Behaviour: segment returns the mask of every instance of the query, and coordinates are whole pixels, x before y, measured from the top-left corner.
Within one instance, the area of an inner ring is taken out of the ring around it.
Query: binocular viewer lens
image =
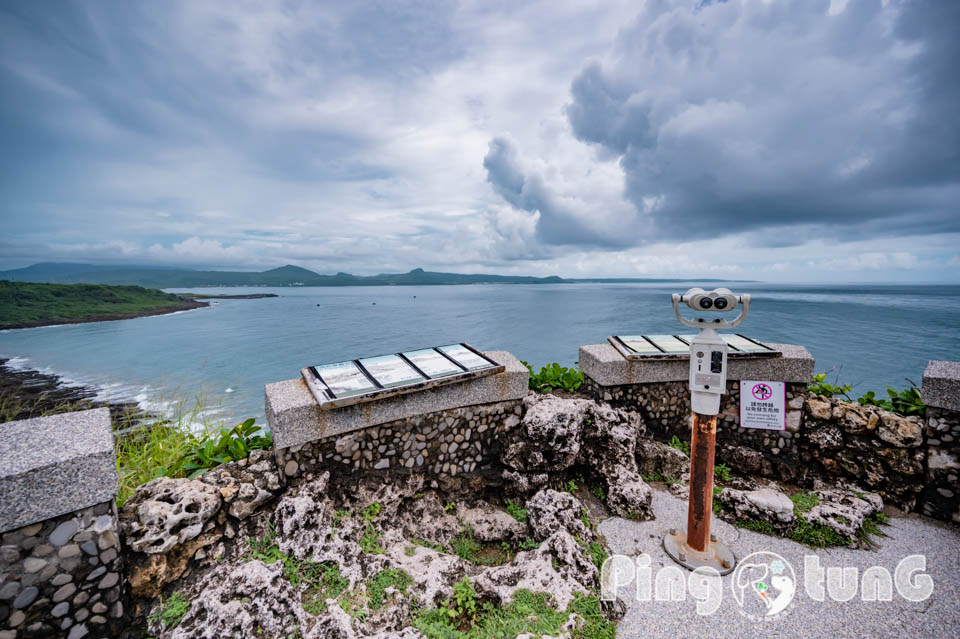
[[[700,307],[703,309],[710,309],[713,305],[713,301],[709,298],[702,298],[700,301]]]

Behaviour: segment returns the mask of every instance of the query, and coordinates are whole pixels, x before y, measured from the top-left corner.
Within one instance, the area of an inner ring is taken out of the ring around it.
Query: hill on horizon
[[[503,284],[553,284],[583,282],[633,282],[722,281],[711,279],[594,278],[578,279],[566,279],[555,276],[546,277],[432,272],[419,268],[403,273],[362,276],[339,272],[334,275],[323,275],[299,266],[287,265],[260,272],[201,270],[174,267],[131,265],[96,265],[77,263],[39,263],[24,268],[0,271],[0,280],[25,282],[71,284],[80,283],[122,285],[135,285],[154,288],[174,288],[236,286],[358,286]]]

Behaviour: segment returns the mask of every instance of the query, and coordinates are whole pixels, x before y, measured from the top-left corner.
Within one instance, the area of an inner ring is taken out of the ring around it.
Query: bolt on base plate
[[[690,570],[708,566],[716,570],[722,575],[727,575],[735,569],[736,561],[733,552],[721,542],[717,541],[715,535],[711,535],[711,539],[705,552],[700,552],[693,549],[686,543],[686,534],[685,530],[672,529],[664,536],[663,546],[668,555],[676,562]]]

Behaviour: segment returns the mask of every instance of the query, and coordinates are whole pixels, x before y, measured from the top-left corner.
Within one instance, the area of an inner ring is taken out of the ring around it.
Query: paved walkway
[[[879,550],[813,549],[791,541],[748,531],[714,518],[711,530],[734,551],[738,561],[753,552],[770,551],[782,556],[794,569],[798,583],[792,606],[774,619],[755,620],[747,617],[733,595],[732,586],[736,573],[723,577],[722,604],[711,616],[697,615],[695,601],[688,593],[685,601],[637,601],[635,583],[624,587],[618,592],[629,608],[619,626],[618,637],[633,639],[697,637],[713,638],[736,637],[851,637],[921,637],[925,639],[960,636],[960,527],[916,516],[891,518],[889,526],[881,527],[889,538],[877,538]],[[821,567],[858,567],[860,578],[869,566],[884,566],[892,575],[902,558],[923,553],[927,560],[925,573],[933,579],[933,595],[923,602],[906,601],[893,587],[893,601],[863,602],[859,592],[848,602],[835,602],[828,595],[823,603],[812,599],[804,587],[804,555],[817,555]],[[661,540],[670,527],[683,527],[686,521],[687,503],[661,488],[655,488],[653,506],[657,519],[639,523],[617,518],[607,519],[598,526],[614,553],[635,556],[645,553],[651,557],[652,574],[656,576],[659,567],[677,565],[662,551]],[[745,610],[763,613],[764,609],[751,591],[745,594],[758,604]]]

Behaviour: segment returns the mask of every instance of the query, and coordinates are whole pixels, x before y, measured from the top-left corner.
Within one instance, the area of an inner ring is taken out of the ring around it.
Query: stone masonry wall
[[[302,445],[276,451],[278,464],[285,477],[292,478],[304,473],[328,469],[335,471],[415,471],[447,476],[489,470],[499,455],[499,434],[519,423],[522,410],[521,399],[459,408],[406,418],[333,437],[324,438]]]
[[[923,422],[920,417],[904,417],[873,406],[862,406],[856,403],[810,395],[806,400],[804,422],[801,440],[802,458],[813,475],[850,480],[856,484],[881,495],[885,501],[892,502],[907,511],[915,510],[926,480],[926,448],[924,443]]]
[[[924,514],[935,517],[960,523],[960,444],[960,412],[940,408],[928,407],[925,429],[927,452],[927,462],[926,483],[922,496]]]
[[[799,480],[803,472],[797,441],[801,420],[805,389],[805,383],[786,383],[786,431],[771,431],[739,428],[739,381],[730,380],[721,401],[721,411],[718,419],[716,460],[746,473],[773,476],[790,481]],[[674,435],[688,442],[692,422],[689,389],[686,381],[665,382],[612,386],[602,386],[585,376],[583,391],[596,399],[606,401],[613,406],[636,410],[642,415],[648,431],[656,438],[666,441]]]
[[[117,514],[113,502],[107,502],[2,533],[0,549],[0,639],[13,639],[17,637],[63,637],[73,639],[116,636],[120,632],[124,615],[122,565],[117,530]]]

